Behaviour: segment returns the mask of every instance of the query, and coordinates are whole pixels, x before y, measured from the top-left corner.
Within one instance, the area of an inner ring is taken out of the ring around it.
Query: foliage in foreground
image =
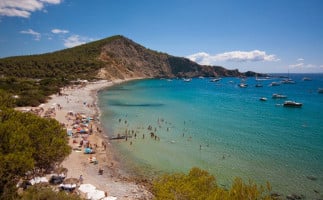
[[[35,169],[50,169],[56,163],[60,162],[69,154],[71,150],[68,144],[66,132],[62,128],[60,124],[55,119],[47,119],[41,118],[33,114],[19,112],[8,108],[2,107],[0,111],[0,161],[0,199],[12,194],[14,185],[18,182],[19,178],[24,176],[26,172]]]
[[[61,192],[56,192],[51,189],[52,188],[43,187],[39,187],[35,186],[27,189],[23,194],[21,198],[21,200],[63,200],[81,200],[81,197],[77,196],[79,195],[67,193],[63,191]]]
[[[260,185],[259,187],[251,181],[247,184],[242,181],[242,179],[238,178],[235,179],[230,189],[225,189],[217,185],[214,176],[210,175],[207,171],[202,170],[198,168],[192,168],[188,175],[182,173],[172,174],[167,174],[154,181],[153,186],[153,191],[156,200],[162,200],[166,199],[173,200],[221,200],[257,200],[261,199],[264,200],[268,200],[272,199],[270,196],[271,187],[268,182],[266,189]]]

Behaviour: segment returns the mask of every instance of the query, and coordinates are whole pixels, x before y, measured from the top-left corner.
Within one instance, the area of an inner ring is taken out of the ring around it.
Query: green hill
[[[145,78],[170,77],[186,77],[209,76],[238,76],[243,75],[237,70],[228,70],[222,67],[216,66],[202,66],[185,58],[173,56],[148,49],[140,45],[125,37],[118,35],[75,47],[54,52],[39,55],[21,56],[11,57],[0,59],[0,88],[13,95],[17,95],[16,105],[20,106],[31,105],[37,105],[46,101],[47,97],[54,93],[59,92],[59,88],[70,83],[71,80],[84,79],[90,80],[97,79],[106,79],[110,80],[119,79],[140,77]]]

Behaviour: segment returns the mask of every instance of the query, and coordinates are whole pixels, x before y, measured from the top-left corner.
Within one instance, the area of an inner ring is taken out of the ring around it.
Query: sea
[[[217,184],[228,189],[235,177],[239,177],[247,182],[251,180],[260,185],[266,185],[266,180],[271,184],[273,192],[283,195],[294,194],[303,195],[308,199],[323,198],[323,94],[318,92],[318,88],[323,88],[323,74],[288,74],[288,76],[296,83],[271,86],[272,81],[280,83],[287,74],[273,74],[273,77],[259,78],[254,77],[242,79],[234,77],[223,78],[219,81],[213,83],[211,78],[201,77],[186,81],[182,79],[151,79],[131,81],[111,87],[99,93],[100,120],[108,137],[113,138],[110,142],[122,166],[128,173],[140,176],[153,177],[165,173],[189,172],[192,167],[197,167],[206,170],[216,177]],[[302,103],[302,107],[288,107],[282,106],[286,100],[296,101]],[[272,98],[273,94],[287,95],[286,99]],[[248,84],[246,88],[238,87],[241,82]],[[127,136],[122,139],[115,139],[119,136]],[[265,97],[267,101],[261,101],[260,97]],[[264,87],[254,87],[259,83]],[[305,76],[310,80],[303,80]]]

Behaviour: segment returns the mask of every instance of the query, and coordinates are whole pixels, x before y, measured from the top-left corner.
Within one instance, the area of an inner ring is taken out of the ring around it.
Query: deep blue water
[[[102,113],[101,120],[107,132],[111,136],[128,134],[134,136],[126,141],[112,141],[120,159],[124,164],[126,169],[149,175],[160,172],[186,172],[191,168],[196,166],[207,170],[216,176],[218,183],[227,186],[232,182],[233,178],[239,176],[246,180],[251,179],[262,185],[268,180],[272,185],[274,191],[285,194],[294,193],[304,194],[308,199],[322,197],[323,191],[323,95],[317,92],[318,88],[323,88],[323,74],[293,74],[289,76],[297,83],[277,86],[269,86],[272,81],[278,82],[282,79],[276,78],[260,81],[264,87],[259,88],[254,85],[258,82],[253,78],[247,78],[248,88],[237,87],[241,80],[237,78],[224,78],[218,82],[212,82],[207,78],[202,79],[198,78],[194,79],[190,82],[185,82],[181,79],[167,80],[154,79],[134,81],[114,86],[99,94],[100,109]],[[292,100],[303,103],[302,108],[288,108],[281,106],[285,100]],[[288,96],[288,99],[272,99],[272,93],[280,93]],[[312,81],[302,81],[304,76],[312,78]],[[266,97],[268,101],[260,101],[259,97]],[[151,137],[151,131],[156,137]],[[322,193],[317,194],[314,189]]]

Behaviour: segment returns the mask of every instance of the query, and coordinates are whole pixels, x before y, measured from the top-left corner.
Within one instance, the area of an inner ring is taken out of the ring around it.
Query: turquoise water
[[[245,81],[250,85],[246,88],[237,87],[241,80],[237,78],[224,78],[220,81],[215,83],[206,78],[202,79],[194,79],[190,82],[185,82],[179,79],[169,80],[159,80],[155,79],[134,81],[112,87],[99,93],[99,103],[102,114],[101,121],[109,136],[123,135],[127,134],[133,137],[126,140],[115,140],[111,141],[117,152],[118,157],[130,173],[140,173],[149,176],[163,172],[186,172],[194,166],[207,170],[216,176],[217,182],[225,187],[230,185],[234,177],[239,176],[246,180],[251,179],[262,185],[268,180],[272,185],[274,191],[285,195],[292,193],[303,194],[310,199],[322,197],[323,188],[323,95],[316,92],[319,87],[323,88],[323,74],[307,75],[313,81],[302,81],[305,75],[295,74],[290,76],[297,84],[283,84],[279,86],[269,86],[272,81],[280,81],[280,79],[261,80],[264,87],[260,88],[255,87],[256,81],[253,77]],[[281,93],[288,96],[288,100],[293,100],[304,103],[302,108],[286,108],[281,105],[287,99],[271,99],[273,93]],[[259,97],[267,97],[268,101],[259,101]],[[156,137],[151,137],[151,131]]]

